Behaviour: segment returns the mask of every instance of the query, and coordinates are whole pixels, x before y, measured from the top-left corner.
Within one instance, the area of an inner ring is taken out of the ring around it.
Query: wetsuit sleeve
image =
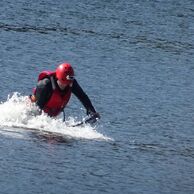
[[[72,88],[72,92],[80,101],[86,109],[87,110],[87,114],[94,113],[96,112],[89,98],[85,92],[83,90],[76,80],[74,80]]]
[[[50,79],[46,78],[44,79],[39,81],[37,84],[35,96],[36,96],[36,101],[37,99],[36,104],[40,107],[38,108],[43,109],[45,105],[48,101],[51,95],[52,91],[52,85]]]

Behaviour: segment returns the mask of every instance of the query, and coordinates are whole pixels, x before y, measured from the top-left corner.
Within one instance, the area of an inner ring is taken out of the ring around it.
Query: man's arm
[[[87,115],[89,114],[96,113],[96,111],[91,102],[89,98],[85,92],[83,90],[76,80],[74,80],[72,88],[72,93],[75,94],[75,95],[80,101],[83,105],[87,111]]]
[[[52,85],[50,79],[46,78],[44,79],[39,81],[37,84],[35,96],[36,100],[36,104],[38,105],[40,109],[43,109],[45,105],[48,101],[52,93]]]

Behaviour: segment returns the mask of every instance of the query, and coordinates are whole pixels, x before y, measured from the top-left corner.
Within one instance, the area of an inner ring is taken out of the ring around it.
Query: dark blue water
[[[66,142],[39,137],[34,134],[22,132],[23,138],[17,138],[10,132],[9,136],[0,134],[0,194],[19,194],[46,193],[50,194],[63,193],[73,194],[78,193],[100,193],[153,194],[157,193],[180,194],[194,194],[194,186],[194,79],[194,2],[190,0],[163,0],[99,1],[95,0],[91,1],[83,0],[78,1],[46,0],[33,1],[27,0],[1,0],[0,5],[0,96],[0,100],[5,102],[8,95],[17,92],[26,95],[30,94],[33,87],[36,83],[38,72],[47,69],[54,70],[58,64],[64,61],[70,62],[75,69],[77,79],[90,97],[94,105],[102,118],[96,130],[115,140],[113,141],[100,141],[84,139],[74,139]],[[79,116],[81,104],[73,96],[67,111]]]

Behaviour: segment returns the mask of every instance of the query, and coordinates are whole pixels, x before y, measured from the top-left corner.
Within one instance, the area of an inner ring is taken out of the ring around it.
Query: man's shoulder
[[[43,79],[37,82],[39,83],[36,85],[43,86],[41,87],[45,86],[46,87],[51,85],[51,81],[48,77]]]

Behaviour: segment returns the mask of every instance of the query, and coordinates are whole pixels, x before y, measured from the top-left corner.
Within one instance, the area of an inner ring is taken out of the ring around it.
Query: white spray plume
[[[18,93],[14,93],[12,96],[8,96],[7,100],[5,102],[1,102],[0,105],[0,128],[4,127],[4,131],[7,128],[16,126],[18,127],[25,128],[31,128],[36,129],[39,131],[47,131],[60,134],[69,138],[80,139],[85,139],[106,140],[110,140],[112,139],[96,131],[96,129],[91,127],[90,125],[85,125],[82,127],[69,127],[63,122],[61,118],[56,118],[56,119],[49,117],[44,113],[40,114],[37,114],[38,110],[36,106],[30,102],[28,96],[23,96]],[[69,125],[76,124],[73,122],[75,122],[73,118],[71,118],[67,121]]]

